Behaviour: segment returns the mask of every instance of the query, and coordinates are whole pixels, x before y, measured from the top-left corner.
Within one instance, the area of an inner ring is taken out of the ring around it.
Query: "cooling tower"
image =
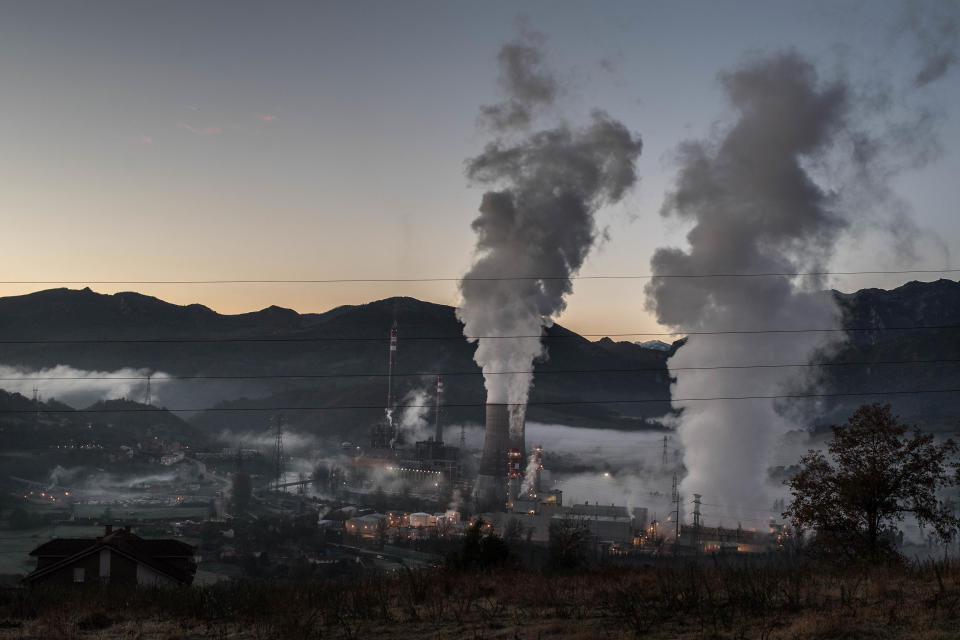
[[[522,419],[523,413],[518,414],[521,421],[518,434],[511,438],[509,404],[486,404],[485,440],[478,475],[474,489],[474,497],[478,511],[500,511],[504,509],[507,497],[507,456],[509,449],[515,448],[522,452],[525,448]]]

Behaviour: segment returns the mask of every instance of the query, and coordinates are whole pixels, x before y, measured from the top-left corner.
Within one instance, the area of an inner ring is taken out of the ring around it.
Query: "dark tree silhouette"
[[[447,555],[447,567],[455,569],[480,569],[485,570],[503,566],[510,563],[513,559],[509,547],[500,536],[492,533],[484,535],[483,530],[485,523],[481,518],[471,525],[463,539],[460,549]]]
[[[911,514],[921,526],[930,526],[946,542],[960,529],[960,521],[937,496],[939,489],[956,484],[956,445],[951,439],[937,445],[931,434],[923,434],[914,427],[912,435],[906,436],[908,427],[892,414],[890,405],[862,405],[843,426],[832,426],[833,438],[828,444],[829,457],[813,449],[800,460],[801,471],[788,482],[794,500],[783,514],[790,519],[795,527],[817,532],[811,548],[823,553],[875,557],[896,552],[890,540],[905,517]]]
[[[572,570],[586,564],[590,541],[590,534],[588,526],[582,519],[565,518],[550,523],[549,528],[548,555],[548,568],[556,570]]]

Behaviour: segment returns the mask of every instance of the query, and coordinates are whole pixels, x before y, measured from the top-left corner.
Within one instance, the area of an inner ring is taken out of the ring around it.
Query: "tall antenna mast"
[[[437,376],[436,404],[435,411],[435,428],[436,432],[435,441],[439,443],[443,443],[443,431],[440,419],[440,413],[443,390],[443,381],[442,376]]]
[[[392,429],[393,424],[392,407],[393,409],[392,381],[392,373],[395,355],[397,351],[397,344],[398,334],[396,318],[394,316],[393,324],[390,332],[390,336],[388,360],[388,383],[386,409],[389,421],[389,425]]]

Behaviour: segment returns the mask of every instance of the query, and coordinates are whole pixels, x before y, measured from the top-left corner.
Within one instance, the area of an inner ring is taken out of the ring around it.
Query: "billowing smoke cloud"
[[[957,62],[960,42],[960,3],[956,0],[940,0],[935,2],[921,2],[915,1],[907,3],[906,10],[902,24],[903,29],[914,38],[916,53],[921,63],[914,79],[916,86],[923,86],[943,78]]]
[[[412,389],[407,393],[402,402],[404,406],[400,418],[399,429],[404,435],[407,442],[413,442],[425,440],[435,434],[434,426],[430,422],[430,417],[434,400],[425,389]]]
[[[35,387],[44,399],[54,398],[76,407],[83,407],[100,400],[126,398],[141,402],[145,401],[147,380],[149,375],[151,387],[151,395],[156,405],[170,379],[168,374],[143,368],[124,368],[113,371],[94,371],[77,369],[68,365],[59,365],[38,370],[32,370],[0,364],[0,388],[31,397]]]
[[[694,222],[688,235],[689,249],[661,248],[652,257],[653,278],[647,288],[647,303],[660,322],[683,331],[725,331],[826,328],[839,327],[839,313],[821,277],[772,276],[749,278],[671,278],[662,276],[692,274],[825,272],[836,242],[847,223],[838,206],[841,196],[818,186],[810,171],[847,139],[852,94],[843,82],[821,83],[813,66],[795,53],[784,53],[753,61],[721,78],[722,86],[740,118],[716,141],[684,143],[680,150],[680,173],[661,213]],[[793,427],[770,399],[710,402],[674,401],[682,411],[678,431],[689,471],[680,488],[686,493],[703,493],[733,505],[766,506],[771,498],[763,487],[771,448],[777,437]],[[805,362],[813,350],[826,348],[829,333],[794,333],[790,334],[693,335],[669,362],[670,367]],[[674,398],[775,395],[795,380],[791,368],[729,371],[675,371]]]
[[[794,51],[756,58],[719,79],[739,117],[713,140],[683,143],[679,150],[680,172],[661,212],[691,223],[687,249],[661,248],[652,257],[653,278],[647,288],[647,304],[661,323],[694,334],[668,363],[678,379],[671,392],[681,413],[677,426],[688,472],[680,490],[711,495],[727,504],[751,507],[770,505],[772,490],[764,486],[774,444],[787,430],[803,426],[804,413],[817,407],[762,399],[695,401],[705,397],[770,396],[814,388],[817,382],[790,368],[692,371],[679,368],[730,365],[802,363],[814,352],[822,359],[841,334],[824,332],[695,334],[699,332],[838,329],[840,316],[822,276],[768,275],[827,271],[838,241],[847,230],[857,233],[876,219],[895,232],[894,243],[906,258],[918,229],[888,185],[903,170],[921,166],[936,156],[940,144],[928,111],[908,105],[906,117],[900,119],[882,85],[855,86],[847,79],[823,83],[813,66]],[[737,274],[768,274],[760,277],[722,277]],[[670,277],[713,273],[714,277]]]
[[[468,161],[466,173],[472,182],[496,187],[483,195],[479,216],[471,224],[478,237],[476,261],[460,283],[462,301],[457,311],[466,336],[537,336],[529,339],[480,338],[475,358],[484,371],[489,402],[524,406],[532,380],[532,374],[488,375],[499,371],[530,372],[535,359],[546,354],[539,338],[542,328],[551,325],[553,316],[565,310],[565,296],[573,290],[570,277],[579,271],[597,236],[594,214],[601,206],[618,201],[636,181],[635,161],[642,147],[639,137],[601,111],[593,111],[591,124],[575,129],[565,124],[525,135],[519,129],[527,127],[534,107],[551,104],[556,94],[556,82],[543,70],[537,40],[528,34],[523,42],[507,45],[500,55],[505,102],[482,110],[502,135],[487,145],[483,153]],[[512,413],[511,429],[515,431],[522,423],[522,414]],[[518,276],[546,276],[541,279],[510,279]]]
[[[556,79],[543,67],[541,48],[544,39],[540,34],[527,30],[524,33],[524,41],[506,44],[501,50],[498,56],[501,72],[499,82],[506,95],[506,99],[500,104],[481,106],[482,119],[492,128],[498,130],[521,129],[529,126],[537,109],[551,105],[555,100],[558,89]]]

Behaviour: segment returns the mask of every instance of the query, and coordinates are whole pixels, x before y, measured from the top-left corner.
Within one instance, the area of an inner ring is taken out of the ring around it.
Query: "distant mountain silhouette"
[[[9,393],[0,389],[0,450],[9,451],[31,449],[46,450],[65,445],[81,446],[95,443],[111,449],[124,444],[133,448],[168,445],[173,442],[203,447],[209,443],[204,434],[177,416],[164,409],[122,399],[101,401],[79,411],[55,400],[37,402],[18,393]]]
[[[195,423],[213,429],[263,428],[268,414],[248,409],[283,407],[374,406],[370,411],[286,411],[287,422],[300,428],[331,435],[367,427],[382,415],[386,399],[387,344],[391,325],[396,320],[401,341],[395,367],[394,396],[401,401],[411,390],[426,389],[432,401],[433,378],[410,373],[448,372],[445,401],[451,405],[481,405],[485,400],[482,378],[472,356],[476,346],[466,342],[452,307],[400,297],[341,307],[322,314],[301,314],[277,307],[240,315],[222,315],[200,305],[179,306],[136,293],[98,294],[88,290],[55,289],[0,300],[0,331],[11,340],[197,340],[183,343],[0,344],[0,363],[34,368],[66,364],[86,370],[112,371],[123,367],[148,368],[179,376],[347,376],[337,377],[236,380],[198,380],[155,383],[155,395],[169,408],[210,407],[246,410],[194,416]],[[625,399],[658,399],[653,403],[561,405],[530,408],[529,419],[586,425],[625,428],[647,427],[645,420],[668,412],[669,381],[665,365],[667,355],[626,342],[592,342],[556,324],[545,332],[549,358],[537,364],[533,402],[599,401]],[[447,421],[483,421],[483,407],[450,407],[444,411]],[[631,372],[588,373],[598,369],[643,369]],[[203,342],[235,338],[236,342]],[[567,370],[585,373],[553,373]]]
[[[847,341],[828,358],[836,363],[865,362],[870,364],[854,366],[832,366],[821,369],[820,382],[824,390],[837,393],[856,393],[867,390],[903,390],[960,389],[960,282],[943,279],[931,283],[910,282],[892,290],[866,289],[850,294],[833,292],[843,312],[843,324],[849,331]],[[941,429],[960,429],[957,416],[960,411],[960,393],[926,393],[880,397],[833,398],[826,401],[824,421],[842,421],[858,405],[864,402],[889,402],[902,417],[926,427]],[[936,363],[880,364],[880,362],[940,360]],[[946,328],[902,330],[907,327],[942,327]]]
[[[124,342],[0,344],[0,363],[33,369],[63,364],[86,370],[111,371],[125,367],[146,368],[178,376],[230,376],[243,379],[155,381],[153,392],[158,403],[174,409],[215,407],[226,411],[195,414],[189,420],[204,431],[264,429],[272,408],[284,407],[287,423],[298,429],[344,439],[363,439],[371,423],[382,416],[386,398],[387,343],[391,325],[396,321],[400,337],[393,396],[402,402],[409,392],[422,389],[431,403],[435,380],[428,373],[445,372],[445,422],[482,421],[484,412],[480,406],[485,398],[482,378],[473,360],[474,345],[466,342],[452,307],[401,297],[339,307],[322,314],[302,314],[278,307],[225,316],[199,304],[180,306],[137,293],[99,294],[89,290],[56,289],[0,299],[0,334],[7,340],[153,340],[158,342]],[[530,407],[528,419],[585,426],[634,429],[652,427],[648,420],[669,413],[669,378],[665,361],[684,341],[677,341],[667,352],[607,338],[593,342],[557,324],[546,331],[547,359],[536,364],[532,403],[572,403]],[[849,329],[868,329],[960,324],[960,283],[942,280],[930,283],[912,282],[893,290],[868,289],[849,294],[834,292]],[[821,356],[843,362],[960,358],[960,334],[952,329],[906,331],[854,331],[842,349]],[[960,387],[960,367],[947,363],[934,365],[866,365],[819,368],[819,389],[853,393],[864,390]],[[890,398],[899,413],[927,424],[948,424],[960,404],[957,393]],[[854,405],[883,398],[856,398],[821,401],[826,420],[840,419]],[[368,410],[299,410],[299,408],[371,406]],[[610,400],[652,400],[657,401],[614,404]],[[181,338],[193,342],[162,342]],[[42,396],[50,396],[38,381]]]

